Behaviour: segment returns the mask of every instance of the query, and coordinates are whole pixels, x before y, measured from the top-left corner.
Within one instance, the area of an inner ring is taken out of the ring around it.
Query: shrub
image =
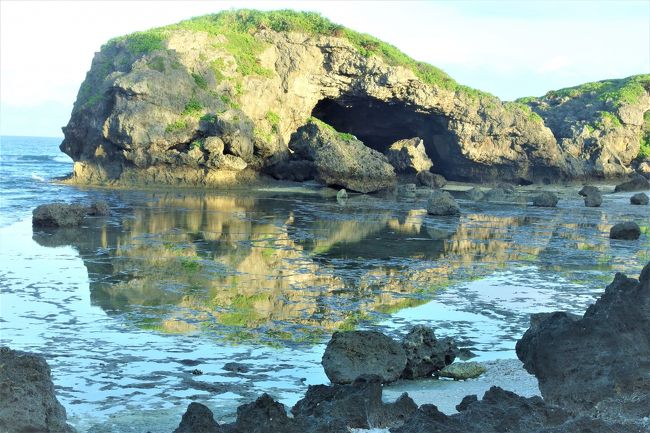
[[[194,72],[190,74],[193,78],[197,86],[202,89],[206,89],[208,85],[207,81],[203,75]]]
[[[195,116],[199,114],[203,109],[204,108],[202,104],[198,101],[196,99],[192,98],[187,103],[182,114],[183,115],[191,116]]]

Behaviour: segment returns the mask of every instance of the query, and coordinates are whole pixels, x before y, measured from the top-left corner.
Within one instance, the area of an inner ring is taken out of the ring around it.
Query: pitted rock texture
[[[503,103],[494,96],[461,86],[441,71],[406,58],[390,57],[375,49],[381,41],[359,45],[345,35],[355,33],[320,18],[318,29],[303,30],[291,27],[290,21],[270,22],[271,12],[229,11],[111,40],[95,56],[76,100],[61,149],[75,161],[73,183],[151,183],[217,185],[255,181],[266,168],[289,158],[288,138],[313,115],[341,132],[352,134],[368,147],[383,153],[395,141],[420,136],[437,172],[452,180],[505,180],[521,183],[596,176],[609,177],[629,172],[629,163],[639,149],[639,140],[644,111],[650,107],[647,85],[634,103],[623,102],[615,108],[621,128],[599,129],[586,135],[582,113],[590,100],[575,98],[556,102],[544,100],[532,109],[523,103]],[[607,102],[598,110],[615,110]]]
[[[427,155],[423,140],[419,137],[415,137],[410,139],[399,140],[391,145],[386,152],[389,161],[398,174],[416,174],[421,171],[427,171],[434,165]]]
[[[422,325],[415,325],[402,340],[402,345],[407,357],[407,361],[406,366],[402,374],[402,378],[411,379],[425,377],[429,377],[454,362],[458,349],[455,343],[452,339],[447,338],[437,339],[433,329]]]

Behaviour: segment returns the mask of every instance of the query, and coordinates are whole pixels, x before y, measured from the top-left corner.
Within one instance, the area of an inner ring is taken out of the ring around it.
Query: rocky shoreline
[[[642,433],[650,430],[650,262],[644,268],[638,280],[617,274],[602,296],[580,317],[561,312],[532,315],[530,327],[517,344],[517,354],[527,370],[538,378],[542,397],[523,397],[498,387],[491,387],[480,400],[477,395],[468,395],[456,406],[457,414],[446,414],[430,403],[418,405],[406,394],[399,396],[394,403],[385,403],[382,398],[382,377],[372,374],[361,374],[351,384],[311,385],[303,398],[289,412],[266,393],[255,401],[239,407],[236,420],[230,424],[218,425],[208,408],[198,403],[191,403],[174,433],[255,432],[348,432],[349,428],[366,429],[384,428],[393,433],[467,432],[482,433],[509,431],[524,432],[617,432]],[[41,431],[70,433],[73,429],[65,423],[65,411],[56,401],[47,363],[40,356],[2,348],[0,376],[0,431],[13,432]],[[355,353],[363,358],[368,353]]]

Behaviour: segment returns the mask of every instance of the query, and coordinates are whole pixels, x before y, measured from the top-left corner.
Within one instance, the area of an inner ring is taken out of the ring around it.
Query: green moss
[[[233,109],[238,110],[241,108],[239,104],[231,99],[228,95],[224,94],[220,95],[221,100],[224,104]]]
[[[337,131],[335,128],[319,119],[315,117],[309,117],[307,120],[308,123],[314,123],[318,125],[322,128],[336,134],[339,139],[346,141],[356,140],[355,136],[351,134]]]
[[[165,71],[165,61],[163,57],[159,56],[155,56],[150,60],[148,64],[150,68],[159,72],[162,73]]]
[[[196,99],[192,98],[187,102],[183,111],[182,114],[183,115],[194,117],[201,113],[204,108],[202,104],[198,101]]]
[[[271,127],[272,132],[277,134],[279,131],[279,125],[280,119],[278,114],[274,112],[270,111],[266,113],[265,118],[267,120]]]
[[[111,39],[108,43],[103,46],[102,49],[113,46],[119,43],[124,43],[128,50],[135,55],[147,54],[157,50],[165,49],[165,43],[168,33],[165,28],[157,28],[141,32],[137,32],[127,35]]]
[[[208,85],[206,78],[202,75],[197,73],[191,73],[192,76],[197,86],[202,89],[206,89]]]
[[[587,83],[572,87],[551,91],[546,94],[545,97],[556,98],[565,98],[563,97],[575,98],[587,94],[592,94],[601,100],[611,103],[614,107],[618,107],[622,105],[634,104],[638,103],[640,99],[650,88],[650,74],[643,74],[621,79],[600,81]]]
[[[175,132],[186,129],[187,127],[187,123],[185,119],[179,119],[167,125],[165,129],[166,132]]]
[[[225,78],[225,76],[222,71],[225,67],[225,63],[223,59],[219,58],[214,60],[210,63],[210,68],[212,71],[214,75],[214,77],[217,83],[218,83],[222,82]]]
[[[514,113],[515,112],[519,112],[526,116],[529,120],[540,123],[543,123],[543,119],[536,112],[532,111],[531,107],[517,100],[518,101],[504,103],[504,108],[509,111]]]
[[[200,139],[198,140],[192,141],[189,146],[189,147],[190,150],[199,148],[198,149],[202,150],[204,149],[205,141],[204,139]]]
[[[638,153],[637,158],[650,158],[650,111],[644,112],[644,125],[641,132],[640,141],[640,148]]]
[[[599,119],[595,122],[594,127],[601,130],[618,128],[622,127],[622,123],[616,114],[606,111],[599,111],[597,112]]]

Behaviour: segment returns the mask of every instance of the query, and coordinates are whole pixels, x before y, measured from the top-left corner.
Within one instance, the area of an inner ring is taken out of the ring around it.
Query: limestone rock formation
[[[407,362],[407,357],[401,345],[386,335],[373,331],[351,331],[349,332],[336,332],[328,343],[322,359],[322,363],[327,377],[334,383],[344,384],[351,383],[358,377],[365,374],[374,374],[380,376],[384,383],[395,381],[399,378]]]
[[[542,395],[546,401],[576,412],[588,411],[607,399],[621,400],[628,396],[650,395],[650,299],[650,262],[642,271],[639,281],[618,273],[603,295],[579,318],[559,312],[548,315],[532,326],[517,343],[516,350],[526,369],[537,377]],[[642,417],[650,416],[650,406],[645,406]]]
[[[37,432],[42,433],[73,433],[74,429],[66,423],[66,411],[56,398],[50,368],[43,357],[28,353],[12,350],[7,347],[0,347],[0,432],[25,433]]]
[[[407,362],[402,374],[402,378],[411,379],[425,377],[429,377],[454,362],[458,349],[454,341],[448,338],[437,339],[432,328],[421,325],[416,325],[411,330],[402,340],[402,345],[407,358]]]
[[[68,126],[63,127],[65,138],[60,148],[75,161],[73,183],[151,183],[216,185],[255,181],[261,173],[290,157],[289,138],[311,115],[331,125],[339,132],[353,135],[370,148],[384,153],[393,142],[408,137],[422,137],[427,154],[439,173],[452,180],[474,180],[501,179],[515,182],[554,181],[572,177],[613,176],[628,172],[630,160],[638,153],[643,113],[650,108],[647,76],[633,77],[624,82],[634,84],[634,99],[561,96],[530,102],[530,106],[520,102],[502,103],[497,97],[460,85],[436,67],[412,60],[385,43],[330,22],[316,14],[286,11],[264,12],[240,10],[199,17],[168,26],[112,39],[96,54],[78,94]],[[588,126],[602,117],[603,126]]]
[[[385,153],[390,163],[398,174],[416,174],[422,171],[427,171],[434,165],[427,155],[423,140],[417,136],[413,138],[400,140],[392,144]]]
[[[436,173],[432,173],[427,170],[425,171],[421,171],[417,173],[416,178],[419,185],[424,186],[435,189],[442,188],[447,184],[447,180],[441,175]]]
[[[650,189],[650,182],[643,176],[635,173],[631,180],[624,182],[615,186],[615,192],[620,192],[641,191]]]

